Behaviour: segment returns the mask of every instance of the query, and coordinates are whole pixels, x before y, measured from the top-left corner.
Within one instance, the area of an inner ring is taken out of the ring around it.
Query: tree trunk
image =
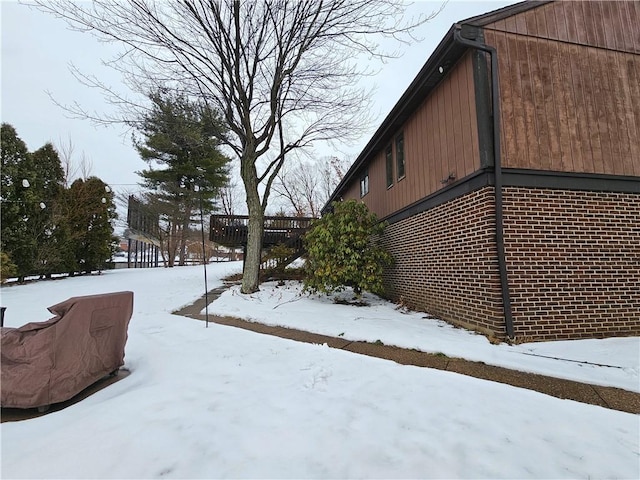
[[[191,209],[187,207],[185,214],[182,224],[181,228],[180,237],[179,262],[179,266],[184,266],[186,261],[187,236],[189,232],[189,228],[191,215]]]
[[[160,242],[159,249],[161,257],[162,257],[163,265],[166,269],[168,266],[168,257],[166,253],[168,250],[168,241],[165,235],[164,236],[160,230],[159,234],[159,238]]]
[[[168,267],[174,267],[175,261],[177,236],[176,227],[175,223],[171,223],[170,232],[167,241],[167,245]]]
[[[259,274],[262,246],[262,241],[264,226],[264,215],[259,198],[252,201],[247,194],[248,217],[249,216],[246,254],[244,262],[243,278],[241,292],[247,294],[253,293],[259,290]]]
[[[243,276],[241,292],[245,294],[250,294],[259,290],[259,274],[262,246],[262,240],[264,228],[264,212],[257,186],[257,175],[255,169],[255,152],[250,151],[243,156],[241,174],[245,187],[248,215],[248,232],[247,243],[243,265]]]

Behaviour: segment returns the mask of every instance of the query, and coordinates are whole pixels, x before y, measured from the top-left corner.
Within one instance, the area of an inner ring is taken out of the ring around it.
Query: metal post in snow
[[[203,214],[203,207],[202,190],[203,189],[199,188],[199,198],[200,216],[201,232],[202,246],[203,262],[204,276],[205,298],[205,323],[207,329],[208,327],[209,320],[208,311],[208,293],[207,270],[207,259],[205,241],[204,225]]]

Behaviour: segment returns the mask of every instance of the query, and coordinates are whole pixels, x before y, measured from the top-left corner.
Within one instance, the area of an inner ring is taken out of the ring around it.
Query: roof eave
[[[322,210],[323,214],[330,207],[331,203],[340,197],[346,186],[350,184],[358,172],[369,159],[389,141],[392,134],[414,110],[407,107],[417,106],[416,102],[422,102],[428,95],[447,74],[449,68],[466,52],[467,47],[454,42],[454,31],[462,25],[470,25],[476,27],[481,27],[491,23],[552,2],[552,0],[528,0],[480,15],[463,20],[453,24],[409,86],[384,120],[354,162],[334,191]],[[443,73],[439,72],[439,67],[443,67]]]
[[[421,102],[448,72],[448,68],[456,62],[467,49],[454,43],[453,34],[456,25],[452,25],[425,64],[368,142],[336,188],[323,209],[323,212],[339,197],[346,185],[350,183],[357,172],[370,157],[374,153],[380,149],[382,144],[387,143],[392,132],[400,126],[409,115],[408,107],[417,101]],[[443,67],[443,73],[439,72],[439,67]]]
[[[483,14],[465,19],[457,22],[461,24],[467,24],[479,27],[481,27],[518,14],[549,3],[552,3],[553,0],[527,0]]]

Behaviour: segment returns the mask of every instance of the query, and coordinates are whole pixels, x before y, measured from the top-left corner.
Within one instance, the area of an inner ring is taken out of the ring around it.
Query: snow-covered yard
[[[15,326],[49,317],[45,308],[71,296],[132,289],[136,297],[125,360],[131,375],[67,409],[31,420],[2,424],[2,478],[618,478],[640,478],[640,420],[639,416],[551,397],[529,391],[446,372],[398,364],[317,345],[304,344],[214,324],[205,329],[203,323],[169,313],[202,296],[202,267],[117,270],[100,275],[3,288],[1,304],[8,307],[5,324]],[[591,382],[638,390],[639,338],[505,346],[492,346],[485,339],[415,313],[398,311],[393,306],[372,297],[372,307],[346,307],[319,297],[301,297],[295,284],[278,287],[270,283],[250,299],[232,289],[211,305],[210,310],[347,338],[371,340]],[[222,276],[240,269],[238,262],[209,265],[210,288],[220,285]],[[530,353],[583,361],[579,363],[534,356]]]

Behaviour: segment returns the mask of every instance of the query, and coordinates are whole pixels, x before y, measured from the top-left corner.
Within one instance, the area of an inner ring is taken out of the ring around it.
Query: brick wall
[[[516,338],[526,337],[535,340],[544,340],[631,335],[640,335],[640,195],[507,187],[504,192],[505,248],[508,268]]]
[[[386,227],[383,243],[395,257],[395,264],[385,272],[384,281],[388,296],[395,301],[401,300],[411,308],[427,312],[449,322],[493,335],[504,336],[504,325],[495,240],[493,187],[486,187]]]
[[[507,187],[504,191],[505,245],[516,340],[529,341],[632,335],[640,335],[640,195]],[[428,312],[446,321],[504,339],[505,330],[495,243],[493,187],[486,187],[388,226],[382,242],[394,256],[395,264],[385,272],[384,280],[387,296],[414,309]]]

